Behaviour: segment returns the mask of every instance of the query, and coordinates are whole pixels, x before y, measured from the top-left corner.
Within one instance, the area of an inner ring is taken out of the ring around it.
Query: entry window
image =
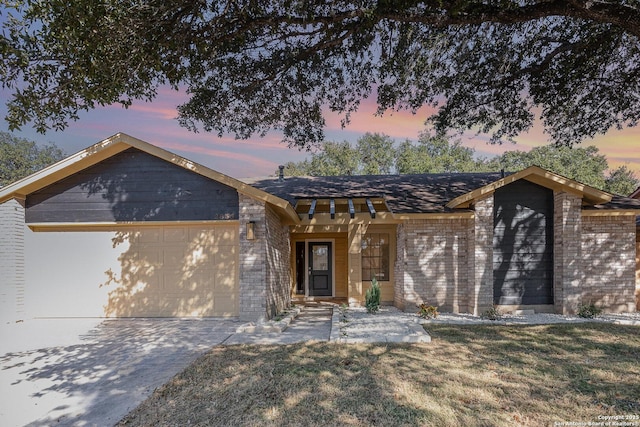
[[[328,249],[328,245],[314,245],[312,255],[312,270],[318,270],[325,271],[329,269],[328,264],[329,266],[329,260],[328,256],[329,252]]]
[[[372,233],[364,235],[361,245],[362,265],[362,281],[371,281],[374,277],[379,281],[386,281],[390,280],[389,265],[389,233]]]

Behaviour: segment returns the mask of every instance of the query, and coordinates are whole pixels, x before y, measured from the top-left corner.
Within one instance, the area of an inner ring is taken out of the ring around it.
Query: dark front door
[[[309,296],[332,296],[332,246],[331,242],[309,242],[308,247],[309,275]]]

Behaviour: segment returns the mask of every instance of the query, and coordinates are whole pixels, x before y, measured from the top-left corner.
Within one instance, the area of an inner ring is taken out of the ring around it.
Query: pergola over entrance
[[[382,214],[383,216],[391,213],[384,199],[382,198],[314,198],[312,199],[299,199],[296,204],[295,209],[301,219],[307,219],[312,220],[316,216],[328,217],[332,220],[338,218],[347,218],[354,219],[359,214],[369,215],[371,219],[375,219],[377,215]]]

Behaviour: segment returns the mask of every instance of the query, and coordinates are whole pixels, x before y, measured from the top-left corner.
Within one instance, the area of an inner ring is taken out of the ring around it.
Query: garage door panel
[[[187,229],[183,227],[168,227],[163,230],[163,243],[184,242],[189,242],[189,234]]]
[[[188,231],[189,240],[193,242],[197,242],[204,246],[210,247],[215,246],[216,242],[216,238],[215,237],[217,233],[216,230],[212,229],[206,230],[190,228]]]
[[[231,316],[238,312],[237,301],[235,297],[229,296],[218,296],[214,298],[214,305],[213,309],[216,313],[220,313],[224,316]]]
[[[27,229],[27,257],[30,261],[27,280],[29,315],[37,317],[101,317],[237,316],[238,309],[237,223],[224,225],[162,226],[133,228],[125,227],[119,231],[36,232]],[[217,241],[226,243],[218,247]]]
[[[235,247],[235,244],[238,240],[238,232],[237,228],[227,228],[223,230],[217,230],[215,237],[215,246],[223,245]]]
[[[170,247],[162,249],[162,257],[165,267],[169,269],[174,268],[172,269],[182,270],[186,268],[186,263],[185,265],[186,257],[186,248],[182,247]]]
[[[168,273],[164,275],[164,290],[167,292],[180,292],[187,296],[191,293],[200,293],[214,290],[215,280],[211,275],[200,273],[191,275],[185,274]]]
[[[119,288],[119,293],[134,296],[138,294],[157,294],[163,291],[162,277],[156,274],[150,276],[138,275],[124,274],[121,281],[121,285]]]
[[[221,274],[217,275],[214,284],[214,290],[217,292],[232,293],[236,285],[237,281],[235,276],[224,276]]]
[[[131,242],[142,243],[156,243],[161,242],[162,229],[158,228],[146,228],[142,230],[134,231],[129,233],[129,239]]]
[[[225,248],[221,249],[214,254],[213,261],[213,265],[216,270],[225,270],[228,265],[235,263],[237,256],[235,252],[235,248]]]

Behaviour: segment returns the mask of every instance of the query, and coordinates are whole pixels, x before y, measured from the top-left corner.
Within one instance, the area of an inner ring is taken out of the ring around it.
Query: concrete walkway
[[[283,332],[264,332],[266,333],[237,332],[224,342],[224,345],[241,344],[290,344],[300,342],[308,342],[329,341],[332,331],[332,307],[327,305],[306,306],[291,322]]]
[[[382,306],[376,314],[367,313],[365,308],[335,309],[333,315],[333,324],[331,336],[331,341],[343,343],[401,343],[426,343],[431,342],[431,338],[422,325],[423,319],[412,313],[405,313],[392,306]]]

